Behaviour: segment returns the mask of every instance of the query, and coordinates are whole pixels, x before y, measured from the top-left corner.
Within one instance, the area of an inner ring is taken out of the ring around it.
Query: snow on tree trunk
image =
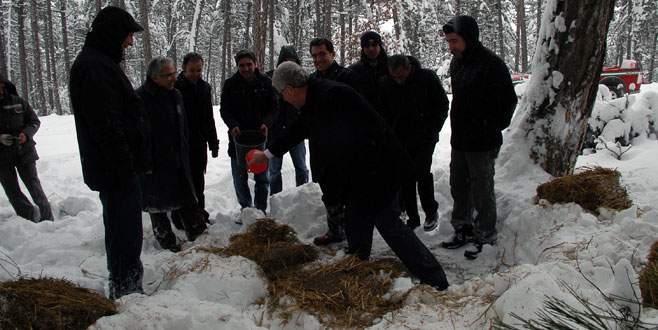
[[[47,20],[47,45],[49,53],[49,68],[50,66],[49,75],[50,83],[49,87],[51,90],[52,98],[56,112],[59,116],[63,114],[60,98],[59,91],[59,81],[57,71],[56,58],[56,54],[54,44],[55,43],[54,36],[53,28],[52,9],[50,0],[46,0]]]
[[[68,34],[67,19],[66,17],[67,13],[66,0],[60,0],[60,14],[62,33],[62,37],[63,49],[65,65],[64,72],[65,80],[68,81],[68,73],[70,69],[71,64],[70,60],[69,45]]]
[[[149,7],[150,5],[148,0],[139,0],[139,6],[141,18],[141,24],[144,30],[142,33],[142,38],[141,38],[143,49],[144,66],[147,67],[150,62],[152,58],[151,41],[151,36],[149,24]]]
[[[6,51],[4,38],[7,37],[7,41],[6,44],[9,44],[10,42],[8,30],[0,37],[0,74],[4,76],[9,76],[8,74],[9,68],[6,61],[9,58],[6,55]],[[4,13],[0,13],[0,31],[5,30],[5,26]],[[11,16],[8,14],[8,20],[11,20]],[[11,5],[9,3],[9,8]]]
[[[187,51],[190,52],[194,52],[196,47],[197,30],[200,18],[202,3],[203,0],[196,0],[195,9],[191,26],[190,31],[188,36],[188,40]]]
[[[25,4],[25,0],[19,0],[17,3],[18,31],[19,57],[20,65],[21,88],[22,96],[25,100],[29,100],[28,78],[27,67],[27,58],[25,40],[25,12],[24,8]]]
[[[546,5],[539,38],[534,59],[532,78],[518,112],[525,114],[523,129],[530,144],[530,157],[552,176],[561,176],[573,173],[576,161],[586,131],[587,123],[597,92],[600,73],[605,53],[606,37],[610,20],[613,14],[614,0],[549,0]]]
[[[38,9],[36,0],[31,0],[31,23],[33,43],[33,51],[34,65],[36,80],[36,85],[38,100],[33,108],[40,110],[37,112],[41,115],[48,115],[48,107],[44,93],[43,74],[41,55],[40,37],[39,33],[38,18]]]

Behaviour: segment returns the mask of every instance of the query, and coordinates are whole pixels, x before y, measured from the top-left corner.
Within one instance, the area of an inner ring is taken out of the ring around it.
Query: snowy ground
[[[447,292],[439,294],[431,289],[413,289],[403,308],[382,318],[373,328],[378,329],[479,329],[488,327],[495,317],[512,322],[511,313],[531,318],[547,294],[573,301],[559,282],[564,281],[594,303],[604,304],[601,296],[585,277],[605,292],[629,298],[638,295],[637,274],[645,261],[648,249],[658,236],[658,170],[658,140],[634,141],[634,148],[619,161],[605,151],[579,158],[577,166],[596,165],[618,168],[635,204],[630,210],[597,218],[576,205],[534,205],[532,201],[536,186],[550,178],[514,153],[514,146],[506,146],[497,164],[496,188],[499,216],[499,245],[486,248],[476,261],[464,260],[463,249],[448,252],[438,246],[453,233],[448,221],[451,208],[448,171],[450,158],[449,127],[447,122],[435,151],[433,167],[436,196],[440,204],[441,222],[439,229],[430,233],[416,232],[445,267],[451,285]],[[148,216],[143,214],[144,242],[142,255],[145,271],[144,282],[147,295],[130,295],[119,300],[120,314],[99,320],[94,327],[100,329],[318,329],[322,327],[312,315],[300,314],[284,326],[276,316],[269,318],[262,304],[266,284],[253,262],[240,257],[222,258],[188,250],[177,254],[162,250],[156,245]],[[37,164],[43,186],[53,205],[56,221],[35,224],[15,216],[4,194],[0,195],[0,281],[9,280],[17,276],[50,276],[68,279],[82,286],[104,292],[107,282],[100,203],[97,194],[89,190],[82,181],[73,118],[69,116],[45,116],[36,138],[41,159]],[[231,235],[245,229],[233,223],[239,209],[234,193],[226,147],[226,128],[216,116],[221,142],[220,158],[210,160],[206,180],[206,201],[215,224],[193,245],[225,245]],[[318,186],[311,184],[292,189],[295,174],[287,155],[284,164],[284,191],[270,200],[270,215],[294,228],[302,241],[308,242],[325,230],[325,217]],[[372,254],[376,258],[393,254],[377,234]],[[201,260],[208,260],[211,266],[199,272],[190,270]],[[642,315],[649,320],[658,321],[658,312],[646,309]],[[243,214],[247,225],[260,215],[257,210]],[[413,286],[408,279],[397,282],[396,289],[405,290]],[[172,280],[164,277],[173,268],[185,274]],[[658,91],[658,84],[652,84],[642,89]]]

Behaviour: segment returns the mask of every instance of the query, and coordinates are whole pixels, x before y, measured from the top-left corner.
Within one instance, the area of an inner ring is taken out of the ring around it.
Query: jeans
[[[497,233],[496,228],[497,215],[496,210],[496,202],[494,188],[495,160],[498,154],[499,149],[481,152],[465,152],[452,149],[451,153],[450,174],[450,184],[451,192],[454,202],[451,223],[455,231],[465,227],[473,227],[475,239],[483,243],[495,243]],[[478,212],[473,220],[473,210]]]
[[[355,207],[347,207],[346,231],[349,248],[349,252],[354,253],[362,260],[367,260],[370,256],[373,232],[375,227],[389,246],[412,274],[420,279],[423,283],[428,284],[442,290],[449,286],[443,269],[427,247],[422,243],[412,230],[401,222],[397,195],[387,207],[380,209],[374,209],[367,212],[357,212]]]
[[[142,286],[143,268],[140,258],[143,235],[141,205],[141,190],[136,176],[134,179],[106,190],[101,190],[99,195],[103,208],[103,219],[105,230],[105,243],[109,276],[110,299],[117,299],[124,295],[132,293],[143,293]]]
[[[259,174],[254,174],[255,186],[253,205],[252,202],[251,195],[248,184],[248,173],[244,160],[240,161],[235,157],[231,157],[231,167],[233,180],[237,198],[241,208],[252,207],[252,205],[265,212],[267,207],[268,191],[268,177],[267,170]]]
[[[0,182],[6,194],[8,199],[18,216],[36,222],[47,220],[54,220],[50,204],[42,188],[36,169],[35,162],[30,162],[25,164],[9,165],[4,165],[0,166]],[[34,202],[38,206],[40,215],[37,219],[34,207],[21,190],[18,181],[17,172],[27,189]]]
[[[309,171],[306,165],[306,148],[304,142],[303,142],[290,149],[289,151],[295,170],[296,187],[302,185],[308,182],[309,176]],[[283,159],[282,157],[273,157],[269,162],[268,172],[270,184],[270,194],[272,195],[282,191],[282,180],[281,171]]]

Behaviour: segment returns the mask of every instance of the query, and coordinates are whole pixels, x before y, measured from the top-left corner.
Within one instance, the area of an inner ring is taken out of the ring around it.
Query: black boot
[[[420,226],[420,219],[419,217],[415,218],[416,217],[411,217],[407,220],[406,225],[406,226],[412,230],[412,231],[416,229],[416,228]]]
[[[171,228],[171,225],[166,213],[150,213],[150,216],[153,228],[155,238],[162,249],[166,249],[175,252],[179,252],[181,248],[178,242],[176,237]]]
[[[344,205],[337,205],[335,206],[327,206],[327,217],[328,231],[324,235],[314,238],[313,243],[318,246],[325,246],[334,243],[342,242],[345,238],[345,231],[344,227],[345,215]]]
[[[472,226],[465,226],[458,229],[456,229],[454,234],[451,240],[446,242],[442,242],[441,245],[442,248],[451,249],[456,249],[461,247],[465,245],[473,240],[473,230]]]
[[[464,252],[464,255],[467,259],[472,260],[476,259],[483,249],[483,245],[488,244],[492,246],[496,244],[496,235],[495,230],[494,232],[479,238],[475,240],[474,245],[474,249],[469,249]]]

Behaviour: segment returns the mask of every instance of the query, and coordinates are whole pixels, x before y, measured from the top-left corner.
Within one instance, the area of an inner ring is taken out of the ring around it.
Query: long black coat
[[[24,133],[28,140],[20,146],[16,140],[11,146],[0,145],[0,166],[14,166],[18,164],[26,164],[36,161],[38,157],[35,146],[36,144],[33,138],[40,126],[40,121],[35,113],[28,103],[18,96],[10,94],[5,94],[4,98],[0,100],[0,135],[7,134],[17,137],[20,133]]]
[[[104,43],[104,39],[94,33],[89,32],[82,50],[77,57],[71,69],[69,85],[71,104],[75,120],[78,143],[81,159],[84,182],[93,190],[106,190],[118,185],[134,180],[136,174],[143,173],[150,169],[150,160],[146,151],[148,147],[148,128],[141,102],[128,79],[119,65],[120,57],[116,55],[113,48]],[[121,47],[120,42],[113,47]]]
[[[394,130],[402,145],[411,153],[416,150],[437,142],[439,133],[448,115],[449,102],[440,80],[433,71],[421,68],[417,60],[410,57],[412,65],[412,70],[404,84],[399,84],[388,76],[381,80],[381,113],[387,122]]]
[[[305,106],[301,110],[300,116],[284,135],[270,146],[269,150],[276,156],[280,156],[306,138],[316,146],[315,157],[311,161],[317,163],[312,165],[318,171],[313,175],[318,177],[324,193],[343,202],[359,211],[368,213],[388,205],[399,189],[401,181],[407,178],[405,169],[410,166],[410,160],[389,128],[363,97],[347,85],[327,80],[320,80],[311,78],[308,83]]]
[[[237,72],[231,77],[225,81],[221,96],[220,109],[221,116],[229,130],[228,136],[229,140],[228,156],[235,157],[235,148],[230,130],[235,127],[239,127],[241,131],[248,130],[259,130],[261,125],[265,124],[268,128],[272,126],[276,108],[276,99],[275,92],[270,79],[256,70],[256,78],[252,81],[247,81]]]
[[[477,24],[472,18],[465,16],[457,16],[447,24],[457,33],[463,37],[466,43],[466,49],[460,58],[453,58],[450,69],[452,92],[453,96],[450,115],[451,121],[451,147],[457,150],[471,152],[494,150],[502,145],[502,130],[509,126],[517,101],[517,97],[514,90],[509,71],[504,61],[484,46],[478,41],[479,31]]]
[[[207,150],[215,151],[219,149],[219,144],[213,115],[211,86],[201,78],[195,83],[189,82],[182,73],[178,76],[175,86],[181,93],[183,98],[184,107],[186,114],[189,132],[190,166],[193,171],[205,171],[207,163]]]
[[[153,170],[144,174],[142,187],[144,210],[152,212],[164,212],[183,206],[196,205],[196,200],[190,171],[189,152],[188,127],[181,93],[177,89],[165,90],[148,79],[136,92],[143,101],[151,129],[151,142],[149,152],[153,162]]]

